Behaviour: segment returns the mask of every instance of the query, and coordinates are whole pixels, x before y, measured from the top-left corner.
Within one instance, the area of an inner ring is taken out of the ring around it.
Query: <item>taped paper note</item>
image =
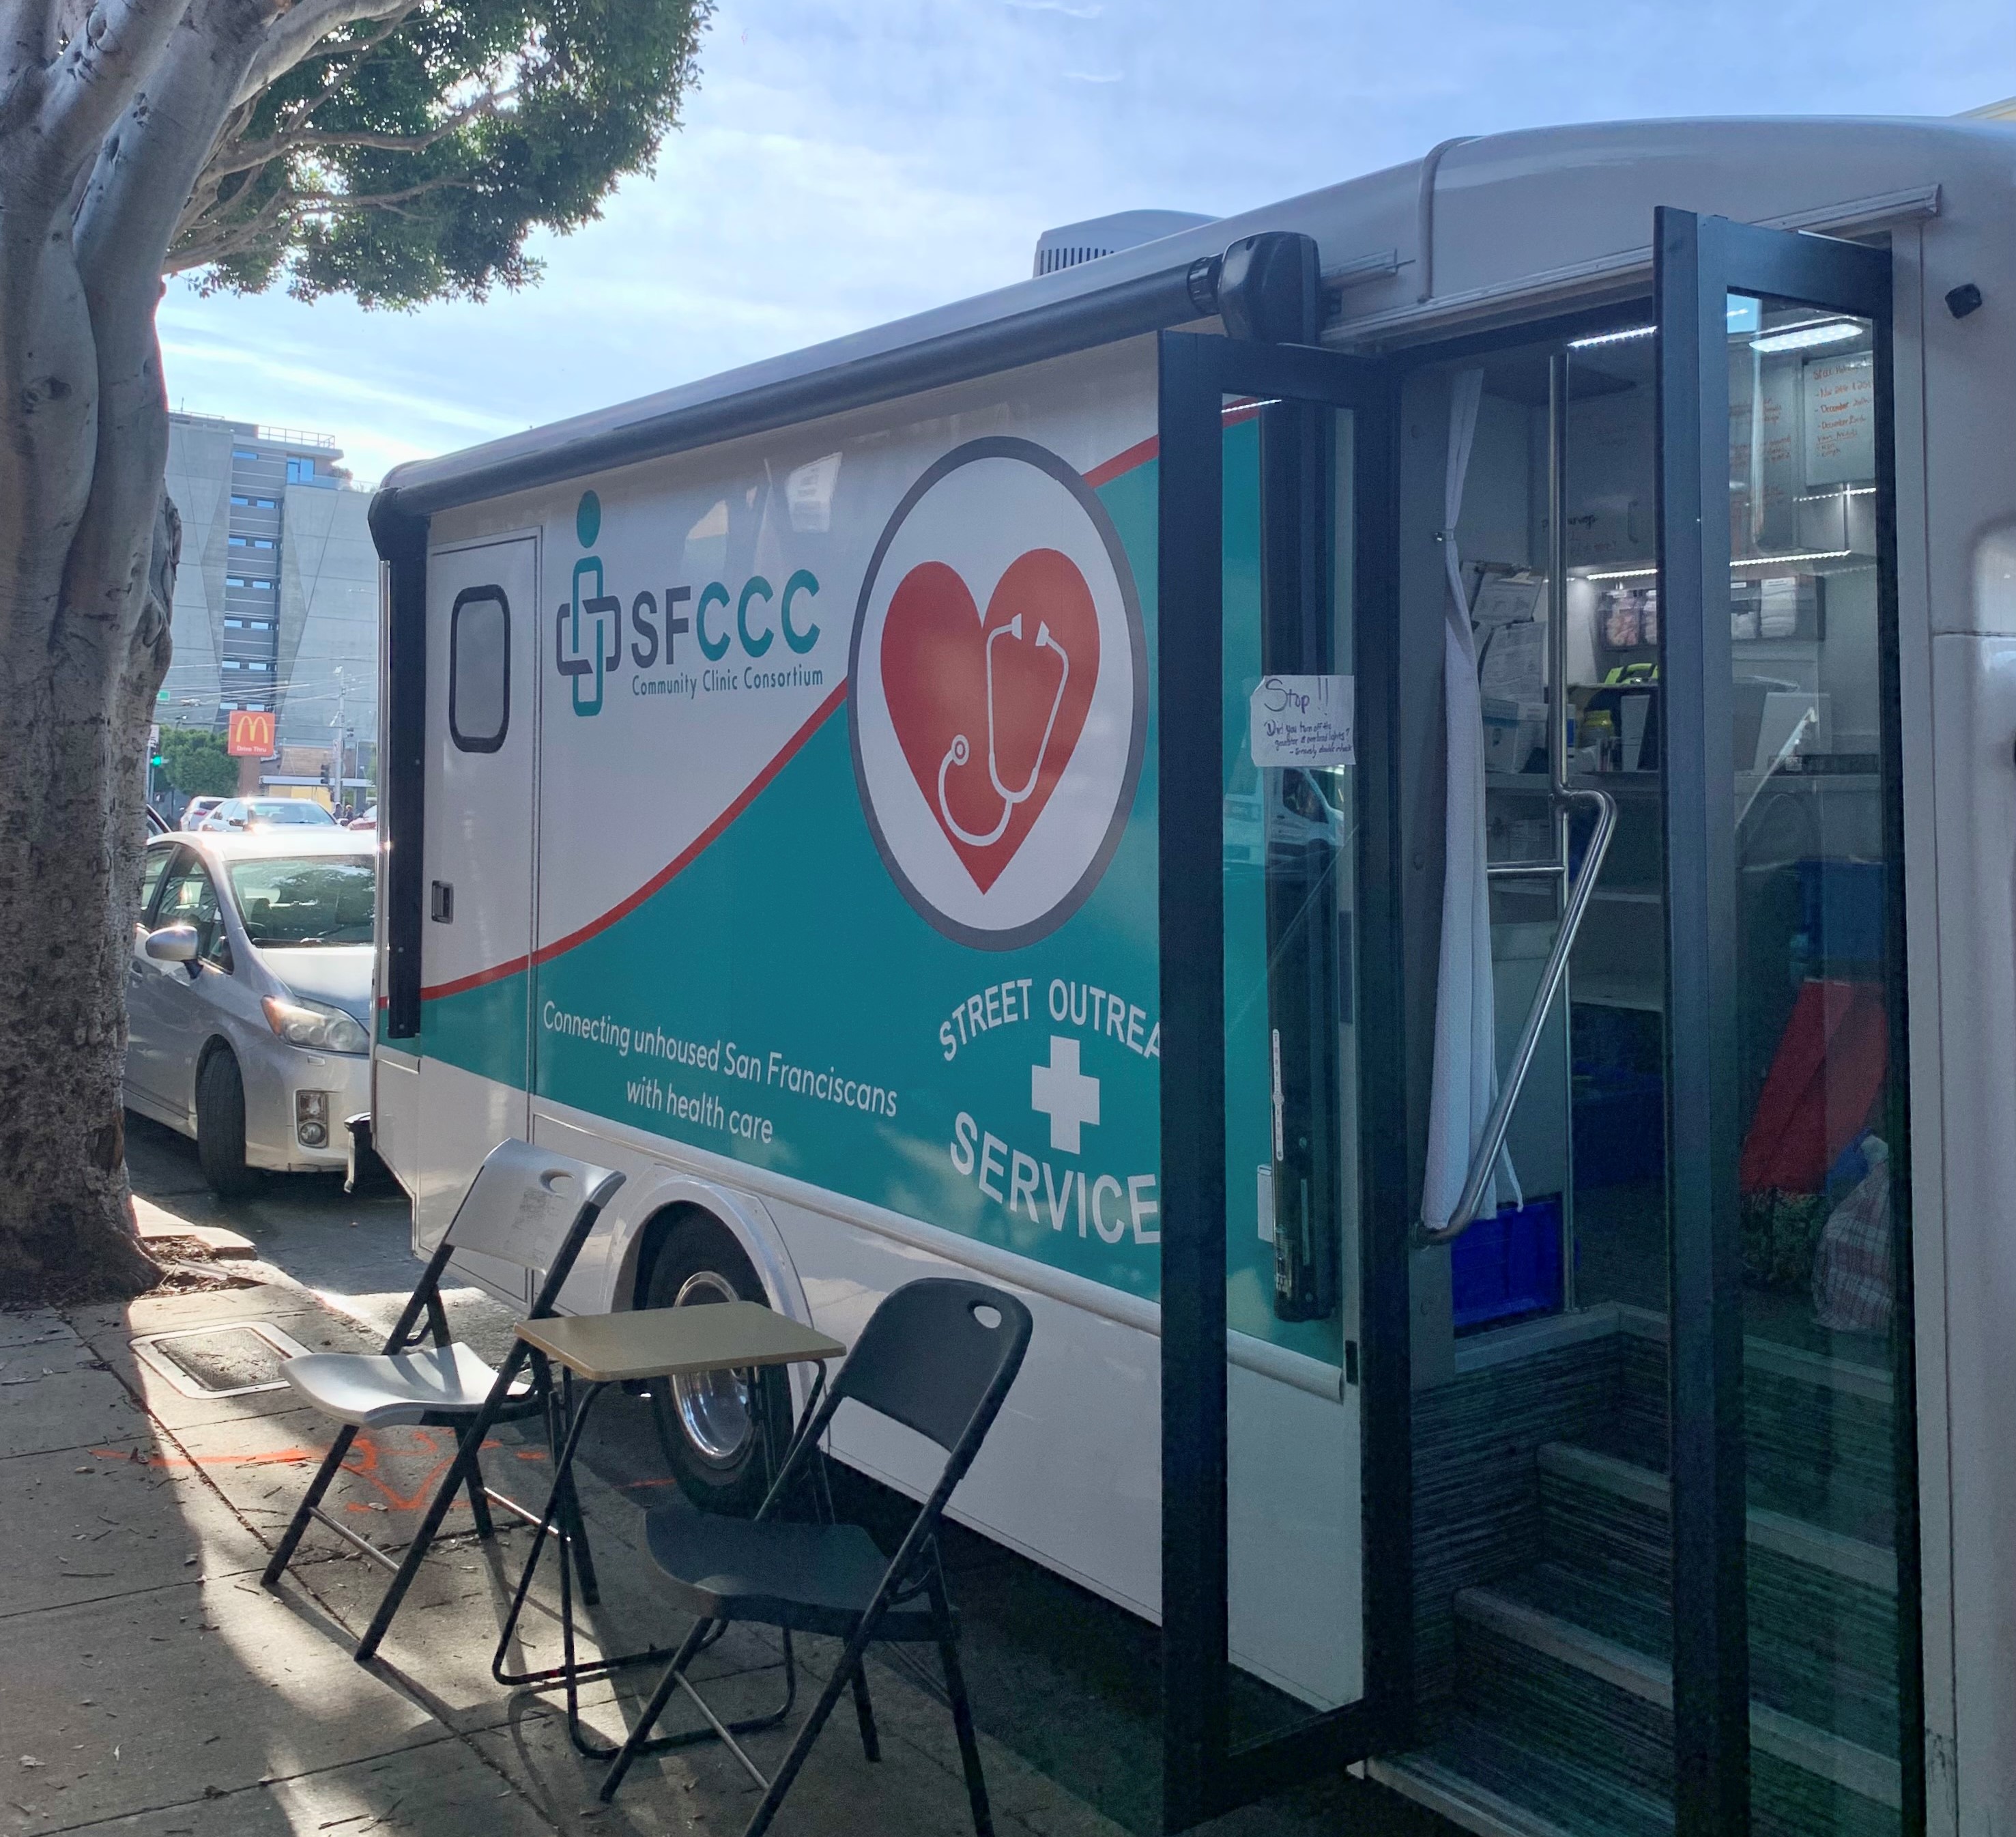
[[[1265,676],[1251,693],[1249,713],[1251,758],[1257,768],[1350,766],[1355,763],[1354,721],[1355,679],[1348,675],[1298,675]]]

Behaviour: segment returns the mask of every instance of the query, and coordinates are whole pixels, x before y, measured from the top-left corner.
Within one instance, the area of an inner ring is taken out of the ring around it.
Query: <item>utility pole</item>
[[[347,796],[346,781],[350,775],[347,765],[348,733],[347,722],[347,675],[341,665],[335,669],[337,687],[338,711],[336,723],[338,740],[334,803],[339,809],[343,807]]]

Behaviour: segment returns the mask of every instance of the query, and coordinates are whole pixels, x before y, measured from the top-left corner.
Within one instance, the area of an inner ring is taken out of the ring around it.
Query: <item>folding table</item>
[[[578,1720],[579,1684],[632,1665],[669,1660],[675,1648],[659,1648],[583,1661],[576,1659],[572,1605],[574,1558],[567,1539],[560,1540],[563,1663],[520,1673],[506,1670],[505,1659],[548,1535],[567,1500],[572,1464],[593,1405],[610,1385],[725,1371],[750,1372],[752,1400],[758,1369],[812,1362],[821,1366],[803,1420],[812,1421],[825,1381],[824,1362],[845,1355],[844,1345],[761,1304],[740,1300],[590,1316],[551,1317],[520,1323],[516,1335],[528,1349],[560,1368],[562,1416],[566,1425],[548,1500],[495,1654],[491,1674],[501,1684],[514,1688],[564,1683],[570,1736],[583,1754],[607,1760],[618,1750],[584,1736]],[[789,1713],[795,1698],[795,1668],[789,1632],[784,1640],[786,1692],[783,1706],[767,1715],[728,1725],[736,1734],[773,1727]],[[657,1738],[653,1749],[714,1738],[711,1727]],[[775,1452],[768,1446],[767,1412],[757,1410],[766,1460],[775,1471]],[[575,1380],[585,1387],[576,1402]]]

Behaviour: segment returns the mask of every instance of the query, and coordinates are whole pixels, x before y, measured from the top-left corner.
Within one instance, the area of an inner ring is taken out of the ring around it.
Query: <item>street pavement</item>
[[[136,1194],[190,1224],[227,1226],[252,1241],[254,1258],[204,1265],[211,1286],[108,1306],[0,1316],[0,1832],[132,1832],[145,1837],[442,1834],[739,1832],[755,1804],[753,1783],[713,1741],[640,1760],[612,1807],[595,1799],[603,1767],[574,1751],[556,1693],[510,1692],[492,1681],[490,1659],[530,1535],[506,1523],[482,1542],[461,1499],[376,1662],[360,1668],[350,1650],[380,1597],[383,1573],[316,1526],[278,1591],[261,1589],[258,1573],[329,1439],[329,1426],[286,1389],[192,1396],[133,1347],[136,1337],[259,1320],[311,1349],[376,1350],[418,1276],[401,1195],[346,1197],[336,1179],[270,1179],[247,1201],[222,1204],[202,1184],[190,1144],[131,1117],[128,1147]],[[1006,1837],[1143,1837],[1159,1828],[1159,1655],[1154,1630],[981,1538],[954,1531],[945,1548],[996,1825]],[[884,1759],[869,1765],[845,1709],[830,1723],[776,1825],[783,1835],[956,1833],[972,1828],[949,1714],[909,1677],[877,1657],[870,1667]],[[583,1491],[603,1594],[586,1621],[612,1647],[676,1642],[686,1624],[659,1597],[640,1545],[643,1507],[679,1506],[643,1399],[610,1393],[583,1446]],[[328,1507],[383,1548],[402,1547],[453,1450],[444,1432],[405,1428],[361,1437]],[[1427,1836],[1453,1829],[1379,1788],[1342,1777],[1213,1823],[1213,1837]],[[753,1714],[780,1698],[784,1656],[774,1635],[736,1627],[705,1655],[693,1675],[724,1715]],[[550,1468],[530,1428],[500,1429],[485,1453],[491,1482],[538,1510]],[[603,1738],[617,1738],[657,1673],[647,1666],[584,1691],[584,1717]],[[508,1343],[513,1317],[473,1289],[448,1298],[455,1331],[493,1357]],[[552,1562],[543,1566],[513,1664],[553,1663],[559,1656]],[[902,1501],[843,1472],[840,1508],[873,1528],[901,1522]],[[838,1653],[832,1641],[800,1640],[799,1706],[809,1703]],[[750,1741],[758,1763],[775,1763],[789,1743],[791,1726]]]

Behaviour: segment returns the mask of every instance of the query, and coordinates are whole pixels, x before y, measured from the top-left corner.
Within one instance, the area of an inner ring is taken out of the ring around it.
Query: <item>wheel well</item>
[[[709,1208],[688,1200],[666,1205],[651,1216],[639,1233],[631,1287],[630,1305],[634,1308],[642,1306],[648,1291],[654,1264],[663,1248],[680,1225],[689,1221],[704,1222],[723,1236],[749,1266],[760,1286],[763,1286],[761,1273],[731,1226]]]
[[[193,1075],[192,1089],[199,1085],[210,1062],[221,1052],[235,1057],[235,1054],[228,1040],[220,1035],[212,1035],[204,1043],[199,1054]]]

